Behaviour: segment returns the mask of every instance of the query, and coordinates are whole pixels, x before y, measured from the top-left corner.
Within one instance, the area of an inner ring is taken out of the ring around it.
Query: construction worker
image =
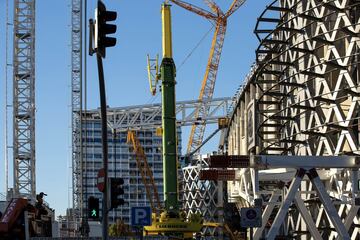
[[[40,192],[40,193],[36,195],[36,198],[37,202],[41,204],[42,206],[43,202],[43,197],[48,195],[43,192]]]
[[[36,211],[36,218],[40,219],[41,217],[41,215],[47,215],[48,213],[44,206],[43,205],[44,202],[43,197],[48,195],[43,192],[40,192],[40,193],[36,195],[36,199],[37,201],[35,205]]]

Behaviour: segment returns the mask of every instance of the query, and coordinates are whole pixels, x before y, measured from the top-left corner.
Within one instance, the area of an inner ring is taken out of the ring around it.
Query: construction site
[[[176,239],[283,240],[287,239],[312,240],[360,240],[360,0],[237,0],[225,1],[207,0],[199,1],[181,0],[125,1],[95,0],[2,0],[0,18],[2,86],[2,127],[0,182],[0,240],[94,239]]]

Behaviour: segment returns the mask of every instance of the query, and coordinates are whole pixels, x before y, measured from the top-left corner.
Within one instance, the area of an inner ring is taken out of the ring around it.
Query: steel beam
[[[300,193],[297,193],[294,200],[295,200],[295,203],[301,214],[310,232],[312,237],[314,237],[314,239],[322,239],[322,238],[318,230],[317,229],[315,224],[309,212],[299,194]]]
[[[294,199],[297,192],[301,184],[301,181],[305,174],[305,170],[304,169],[300,169],[297,173],[289,188],[289,190],[277,214],[268,234],[266,238],[270,240],[274,240],[278,233],[281,226],[284,221],[286,215],[291,204]]]
[[[262,215],[262,225],[260,228],[256,228],[253,236],[254,240],[259,240],[261,237],[264,229],[276,205],[274,202],[277,202],[280,196],[280,194],[274,192],[271,196],[269,200],[269,204],[266,206],[264,211]]]
[[[161,119],[158,117],[162,110],[161,104],[151,104],[147,105],[142,105],[112,108],[108,108],[108,127],[117,130],[117,132],[126,131],[129,129],[139,130],[137,129],[153,129],[157,127],[161,127]],[[180,101],[176,103],[176,110],[177,126],[190,126],[194,123],[198,122],[199,120],[195,118],[195,110],[200,105],[200,101]],[[200,121],[207,121],[207,124],[217,124],[219,118],[227,117],[229,110],[229,105],[231,102],[231,98],[218,98],[210,101],[206,104],[210,107],[210,111],[206,118]],[[100,115],[99,110],[92,110],[87,112],[86,116],[88,120],[95,119],[99,119]]]
[[[350,237],[344,225],[344,224],[339,216],[337,211],[330,198],[325,189],[323,184],[320,179],[315,169],[311,169],[307,175],[308,175],[319,197],[322,202],[330,221],[332,222],[341,239],[346,240],[350,240]]]
[[[352,205],[350,208],[348,213],[345,219],[345,223],[344,224],[347,231],[349,230],[351,226],[354,222],[354,220],[357,216],[357,214],[360,208],[359,206]],[[341,236],[339,234],[338,237],[337,236],[336,240],[341,240]],[[356,231],[356,228],[353,230]],[[346,206],[345,206],[346,208],[348,207]]]
[[[290,156],[268,155],[258,155],[250,158],[250,166],[256,168],[264,169],[269,168],[354,168],[356,169],[360,167],[360,156]]]

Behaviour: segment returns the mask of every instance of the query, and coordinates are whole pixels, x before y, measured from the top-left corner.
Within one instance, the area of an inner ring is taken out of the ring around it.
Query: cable
[[[204,35],[200,40],[190,52],[180,64],[178,68],[177,69],[178,72],[185,63],[191,56],[194,52],[200,45],[205,39],[212,30],[213,29],[215,25],[212,25],[212,26]]]

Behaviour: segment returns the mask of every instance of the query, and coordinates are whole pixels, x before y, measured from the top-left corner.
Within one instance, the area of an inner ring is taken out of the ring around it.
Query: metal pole
[[[105,84],[103,68],[102,58],[99,53],[96,53],[97,59],[98,68],[99,82],[100,100],[101,118],[102,142],[103,162],[103,166],[105,174],[104,179],[105,186],[104,188],[102,206],[102,221],[103,239],[106,240],[108,239],[108,182],[108,150],[107,127],[107,112],[106,99]]]
[[[83,106],[84,106],[83,114],[85,115],[84,119],[83,119],[86,131],[84,133],[84,139],[86,139],[82,144],[83,144],[84,151],[86,157],[87,152],[87,116],[86,111],[87,113],[87,0],[85,0],[84,3],[84,20],[83,22],[84,36],[82,36],[84,42],[83,47],[83,60],[84,58],[83,67],[83,79],[84,85],[82,90],[84,98],[84,102]],[[85,156],[84,166],[84,186],[85,184],[84,197],[85,201],[89,200],[88,199],[88,193],[87,184],[88,180],[87,175],[87,157],[86,158]],[[84,212],[85,220],[85,224],[84,222],[85,228],[85,237],[89,237],[89,230],[90,232],[88,221],[88,204],[85,204],[84,209],[85,207],[85,214]]]
[[[30,240],[30,236],[28,235],[30,235],[29,226],[29,221],[28,212],[26,209],[24,212],[24,220],[25,236],[25,240]]]
[[[143,235],[144,227],[142,227],[144,226],[140,227],[140,240],[143,240]]]
[[[253,240],[253,229],[254,228],[250,227],[250,240]]]
[[[116,158],[117,160],[116,155],[116,137],[117,131],[116,133],[116,128],[114,128],[113,131],[113,164],[114,174],[114,178],[117,178],[116,169],[117,171],[116,166]],[[116,222],[117,214],[117,209],[114,208],[113,211],[113,222]]]

